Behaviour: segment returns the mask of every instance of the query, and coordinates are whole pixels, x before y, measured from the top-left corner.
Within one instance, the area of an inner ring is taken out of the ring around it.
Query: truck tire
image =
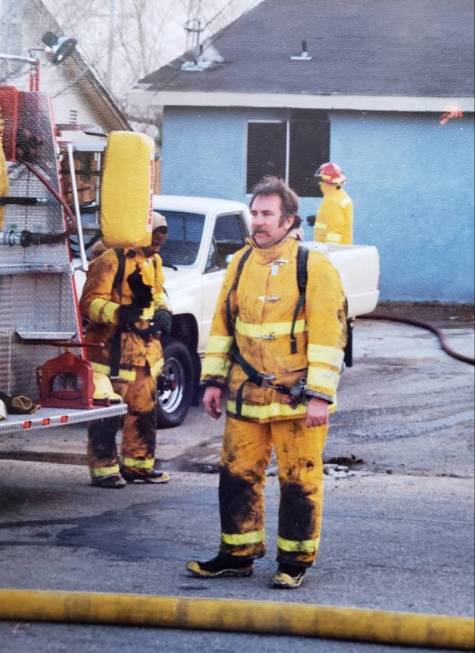
[[[157,428],[172,428],[178,426],[183,422],[193,398],[195,384],[193,360],[190,353],[186,346],[178,340],[171,339],[165,343],[164,352],[165,361],[162,373],[157,382]]]

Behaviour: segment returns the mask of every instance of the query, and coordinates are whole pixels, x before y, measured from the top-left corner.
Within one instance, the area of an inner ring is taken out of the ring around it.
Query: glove
[[[133,273],[131,273],[127,279],[129,287],[132,293],[133,303],[142,309],[147,308],[151,305],[153,298],[153,294],[152,287],[144,283],[141,274],[140,269],[137,265]]]
[[[166,309],[157,309],[153,317],[153,321],[158,330],[164,335],[166,336],[170,335],[172,328],[172,313]]]
[[[0,400],[4,405],[8,414],[31,414],[37,411],[41,406],[28,397],[23,395],[18,395],[10,396],[0,391]]]
[[[128,305],[123,305],[118,308],[117,314],[118,322],[118,327],[125,328],[132,325],[139,320],[143,309],[133,303]]]

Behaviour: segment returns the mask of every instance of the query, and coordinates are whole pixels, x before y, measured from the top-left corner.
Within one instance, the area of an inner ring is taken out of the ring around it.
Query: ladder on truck
[[[65,350],[83,358],[82,329],[74,281],[70,248],[65,232],[73,216],[63,200],[59,167],[60,150],[56,138],[49,101],[46,95],[36,92],[20,92],[18,107],[18,126],[3,105],[3,118],[10,119],[10,139],[17,135],[16,148],[10,148],[10,156],[6,154],[8,170],[9,193],[4,203],[4,219],[0,231],[0,391],[10,396],[25,395],[37,400],[38,396],[36,369]],[[29,415],[8,415],[7,419],[0,421],[0,434],[86,422],[124,414],[127,406],[121,403],[86,408],[44,407]],[[80,224],[74,230],[82,242],[83,236]],[[71,152],[66,145],[62,156]],[[77,205],[78,197],[76,192],[73,204]]]
[[[61,171],[66,201],[72,206],[76,220],[76,232],[70,237],[73,259],[73,266],[77,269],[87,272],[90,249],[100,236],[99,210],[100,204],[100,181],[105,149],[106,134],[92,134],[87,132],[87,126],[71,129],[72,125],[58,125],[58,135],[57,140],[61,155]]]

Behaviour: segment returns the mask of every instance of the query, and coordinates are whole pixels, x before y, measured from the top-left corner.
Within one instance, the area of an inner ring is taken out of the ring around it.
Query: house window
[[[253,187],[264,175],[273,175],[283,178],[295,191],[301,197],[309,197],[322,196],[313,174],[322,163],[329,161],[330,124],[326,116],[319,113],[305,112],[304,116],[284,121],[252,121],[248,123],[247,140],[247,193],[251,193]]]

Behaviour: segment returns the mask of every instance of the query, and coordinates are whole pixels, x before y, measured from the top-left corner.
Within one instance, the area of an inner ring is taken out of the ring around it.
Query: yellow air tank
[[[107,141],[101,187],[101,212],[100,219],[102,239],[106,246],[112,248],[120,248],[149,246],[151,242],[152,223],[151,197],[153,185],[154,145],[152,139],[146,135],[134,132],[114,131],[109,134]]]

